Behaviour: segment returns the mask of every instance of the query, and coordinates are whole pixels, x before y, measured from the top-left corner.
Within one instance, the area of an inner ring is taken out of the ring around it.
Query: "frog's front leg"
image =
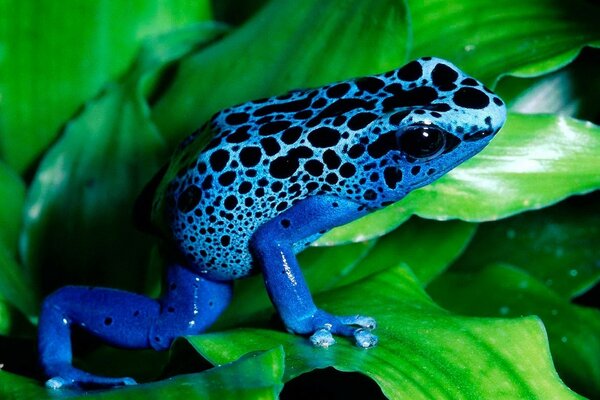
[[[353,336],[360,347],[373,347],[377,342],[377,337],[370,332],[376,324],[373,318],[358,315],[350,316],[335,316],[317,308],[314,303],[295,256],[293,246],[298,243],[317,236],[325,231],[353,220],[366,213],[365,207],[354,202],[323,195],[303,199],[277,217],[262,225],[252,237],[251,248],[256,261],[261,266],[267,290],[272,301],[288,330],[298,334],[311,335],[311,340],[314,345],[327,347],[335,342],[332,335]]]
[[[66,386],[108,386],[134,384],[134,380],[130,378],[118,378],[97,376],[78,369],[72,366],[72,353],[70,333],[72,327],[77,326],[108,343],[118,347],[133,349],[153,348],[159,350],[167,349],[176,337],[199,333],[212,324],[229,303],[232,291],[230,282],[217,282],[204,279],[183,266],[176,264],[169,267],[163,295],[157,300],[136,294],[114,289],[70,286],[62,288],[46,298],[42,306],[39,324],[39,342],[40,362],[45,372],[50,378],[46,385],[51,388]]]

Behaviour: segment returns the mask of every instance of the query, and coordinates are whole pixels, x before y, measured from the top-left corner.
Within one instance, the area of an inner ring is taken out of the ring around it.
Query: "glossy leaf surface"
[[[66,398],[71,399],[105,400],[112,399],[174,400],[183,399],[189,400],[220,399],[277,399],[282,386],[281,381],[284,368],[283,352],[280,347],[272,350],[246,356],[239,360],[201,373],[182,375],[158,382],[110,390],[83,393],[78,391],[60,390],[49,390],[42,387],[39,382],[26,378],[0,371],[0,395],[3,400],[37,400]]]
[[[570,304],[540,282],[520,270],[503,265],[494,265],[472,274],[445,274],[431,284],[428,290],[436,300],[451,311],[465,315],[493,317],[512,317],[536,315],[542,319],[547,330],[552,354],[557,368],[567,383],[583,390],[586,395],[596,399],[600,394],[600,360],[597,356],[600,352],[600,311]]]
[[[525,213],[499,222],[481,224],[473,240],[464,254],[457,262],[453,271],[474,272],[491,263],[507,263],[523,269],[560,295],[567,299],[571,298],[588,290],[600,280],[600,209],[597,202],[600,196],[596,195],[573,200],[533,213]]]
[[[348,339],[339,338],[338,343],[327,349],[313,347],[306,338],[271,330],[247,329],[189,337],[190,343],[205,357],[215,365],[233,360],[248,352],[283,344],[286,356],[285,382],[309,370],[331,366],[342,371],[359,371],[374,379],[389,398],[436,399],[467,398],[471,399],[492,398],[498,399],[535,398],[572,399],[578,397],[562,384],[553,368],[544,330],[537,318],[507,320],[493,319],[478,319],[451,315],[434,304],[422,291],[416,281],[403,269],[395,268],[349,286],[322,294],[315,299],[327,310],[342,315],[361,313],[377,318],[380,343],[375,348],[366,350],[355,347]]]
[[[62,127],[87,99],[96,94],[108,80],[114,79],[126,71],[144,39],[210,16],[208,1],[170,0],[138,0],[122,4],[104,0],[84,1],[70,0],[59,2],[51,0],[30,1],[2,0],[0,4],[0,115],[0,156],[21,173],[33,163],[58,135]]]

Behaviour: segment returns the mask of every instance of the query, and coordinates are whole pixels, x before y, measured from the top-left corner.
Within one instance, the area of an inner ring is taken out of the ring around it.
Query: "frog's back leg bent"
[[[43,304],[39,324],[39,348],[41,364],[46,374],[51,378],[46,385],[55,389],[65,385],[123,385],[136,383],[132,378],[121,378],[101,377],[80,370],[72,366],[72,354],[70,334],[72,326],[77,326],[108,343],[118,347],[133,349],[153,348],[159,350],[167,349],[177,336],[197,334],[211,325],[227,306],[230,300],[232,291],[230,282],[218,282],[205,279],[179,264],[173,264],[168,268],[166,284],[160,299],[152,299],[141,295],[114,289],[70,286],[62,288],[46,298]]]

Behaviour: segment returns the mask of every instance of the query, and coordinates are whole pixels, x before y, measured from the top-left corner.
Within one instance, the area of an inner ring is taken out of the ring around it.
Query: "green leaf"
[[[140,191],[143,179],[149,179],[152,172],[158,169],[164,150],[160,136],[148,122],[143,105],[134,98],[128,88],[112,84],[101,97],[88,104],[80,116],[67,126],[64,136],[47,154],[42,162],[29,192],[26,205],[27,211],[23,239],[23,259],[44,286],[46,292],[66,283],[92,283],[134,288],[130,283],[138,282],[144,267],[144,251],[149,245],[147,238],[133,228],[131,222],[131,209],[135,193]]]
[[[282,386],[281,381],[284,368],[284,354],[279,346],[269,351],[248,355],[230,364],[220,366],[201,373],[183,375],[157,382],[104,391],[90,392],[79,395],[81,392],[55,391],[43,389],[39,382],[9,373],[0,371],[0,397],[5,400],[24,400],[28,399],[37,400],[61,398],[98,400],[119,399],[170,400],[183,399],[190,400],[213,399],[277,399]]]
[[[387,208],[383,209],[384,211],[380,211],[368,214],[363,217],[348,224],[335,228],[321,236],[314,244],[318,246],[332,246],[352,242],[358,242],[371,239],[376,238],[390,232],[408,220],[414,212],[410,207],[403,207],[402,202],[398,202],[393,205],[393,212],[382,214]]]
[[[16,262],[17,244],[22,218],[22,211],[25,199],[25,186],[22,180],[2,162],[0,162],[0,282],[0,299],[4,299],[17,308],[30,318],[36,313],[36,300],[35,293],[32,289],[28,277],[23,268]],[[8,312],[4,303],[2,307],[3,311],[0,317],[0,323],[6,328],[10,325]]]
[[[22,245],[22,254],[25,264],[32,269],[47,291],[67,283],[92,283],[141,290],[150,249],[150,238],[134,229],[131,216],[134,201],[143,186],[166,158],[166,151],[163,139],[149,119],[149,111],[142,93],[145,83],[160,67],[181,57],[192,49],[223,33],[222,27],[213,25],[201,25],[171,33],[148,43],[130,72],[121,82],[108,84],[101,96],[88,103],[79,116],[68,124],[62,137],[45,156],[37,172],[27,197],[25,224]]]
[[[14,253],[16,253],[18,237],[21,226],[22,211],[25,198],[25,185],[21,178],[2,162],[0,164],[0,242]]]
[[[527,79],[508,77],[502,79],[496,89],[497,93],[504,99],[510,109],[515,112],[527,114],[542,113],[549,113],[589,120],[597,119],[597,105],[600,101],[600,80],[595,76],[595,72],[600,68],[600,52],[591,50],[584,53],[574,62],[567,67],[553,73],[532,79]]]
[[[289,1],[271,1],[245,24],[214,45],[209,47],[182,63],[173,83],[153,108],[153,118],[161,132],[165,133],[171,149],[180,140],[197,129],[215,112],[237,103],[281,93],[294,88],[320,85],[342,79],[390,70],[406,62],[406,45],[409,26],[404,1],[389,0],[374,2],[351,0],[342,2],[314,0]]]
[[[310,370],[332,366],[339,370],[360,372],[374,379],[389,398],[436,399],[505,399],[528,398],[569,399],[578,397],[562,384],[553,368],[544,330],[537,318],[524,318],[511,320],[470,318],[454,316],[439,308],[428,298],[408,272],[402,269],[392,269],[349,286],[325,293],[317,297],[316,301],[329,311],[341,314],[365,313],[378,319],[380,343],[373,349],[358,349],[346,339],[339,339],[336,345],[327,349],[312,347],[305,338],[278,331],[247,329],[189,337],[189,341],[206,359],[215,364],[227,362],[251,351],[270,348],[282,343],[286,356],[284,382]]]
[[[6,335],[10,332],[11,324],[11,318],[10,309],[7,303],[0,297],[0,335]]]
[[[38,297],[28,276],[23,269],[23,267],[17,263],[11,251],[2,243],[0,243],[0,299],[5,299],[19,310],[32,321],[34,321],[34,317],[37,313]]]
[[[505,263],[517,266],[536,278],[561,296],[568,299],[585,292],[600,280],[600,214],[597,202],[599,196],[592,196],[588,199],[584,198],[577,201],[572,200],[535,213],[525,213],[502,221],[481,224],[476,235],[463,255],[455,264],[454,271],[474,272],[489,264],[496,263]]]
[[[50,397],[48,392],[40,386],[40,382],[23,376],[4,371],[0,371],[0,394],[4,400],[40,400]]]
[[[459,221],[436,222],[414,218],[389,234],[380,238],[375,246],[366,257],[359,261],[348,274],[338,276],[337,286],[356,282],[363,278],[391,267],[402,266],[409,268],[424,286],[434,277],[446,269],[454,259],[461,254],[475,232],[476,225]]]
[[[592,398],[598,398],[600,394],[600,311],[573,305],[524,272],[507,266],[495,265],[484,269],[474,274],[464,274],[448,273],[443,275],[429,286],[428,290],[437,302],[454,312],[472,316],[510,317],[528,315],[537,315],[542,319],[547,330],[552,354],[560,375],[573,389]],[[538,262],[534,257],[529,261]]]
[[[48,0],[25,2],[17,0],[0,0],[0,101],[2,105],[0,113],[0,156],[20,172],[24,171],[56,137],[62,127],[86,99],[97,93],[106,82],[122,74],[131,62],[144,39],[210,16],[209,1],[171,0],[138,0],[124,4],[104,0],[84,1],[71,0],[59,2]]]
[[[409,1],[414,41],[410,57],[434,55],[453,61],[468,73],[493,86],[501,76],[508,74],[522,76],[536,76],[553,71],[568,64],[576,57],[582,47],[588,45],[600,46],[600,27],[596,21],[600,7],[594,3],[578,0],[567,3],[554,0],[529,0],[516,7],[512,0],[499,0],[492,3],[481,0],[469,0],[458,2],[449,2],[443,0]]]
[[[298,260],[302,268],[304,276],[309,283],[312,292],[317,293],[334,288],[339,286],[339,280],[350,273],[367,257],[372,253],[376,245],[376,241],[369,241],[343,245],[332,247],[315,247],[309,248],[298,255]]]

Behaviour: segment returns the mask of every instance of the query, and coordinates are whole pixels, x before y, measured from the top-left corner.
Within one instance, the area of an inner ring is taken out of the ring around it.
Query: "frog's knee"
[[[232,283],[228,281],[212,281],[201,277],[186,268],[176,266],[170,269],[165,292],[159,301],[160,305],[160,315],[149,331],[149,343],[155,350],[164,350],[170,347],[173,340],[178,336],[193,335],[202,332],[212,325],[229,304],[232,294]]]

